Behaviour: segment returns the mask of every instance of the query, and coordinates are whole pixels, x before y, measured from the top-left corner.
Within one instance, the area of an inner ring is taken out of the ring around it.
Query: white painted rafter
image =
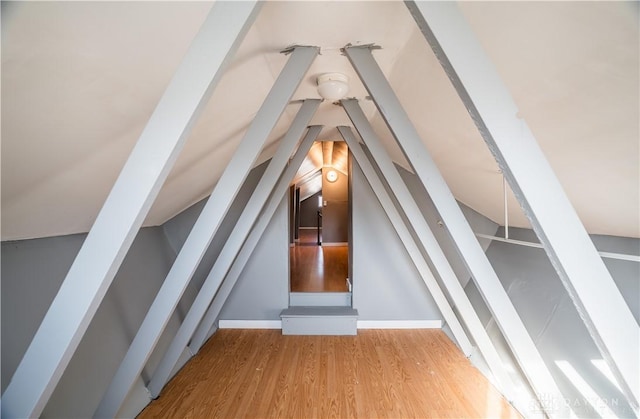
[[[230,268],[275,185],[286,166],[298,143],[320,103],[320,99],[310,99],[304,101],[288,132],[280,142],[279,146],[237,221],[235,227],[227,238],[224,245],[198,293],[172,342],[155,370],[148,387],[153,398],[157,397],[169,378],[171,373],[214,297]],[[316,127],[313,132],[319,131]]]
[[[295,174],[321,130],[323,126],[311,126],[301,144],[277,183],[254,225],[252,230],[237,256],[200,324],[192,337],[189,347],[192,353],[198,352],[212,330],[221,310],[245,266],[286,193]]]
[[[594,342],[619,382],[627,399],[637,415],[640,415],[640,329],[629,308],[608,271],[526,122],[518,116],[518,108],[506,86],[455,3],[425,2],[407,1],[407,6],[456,90],[496,160],[537,235]]]
[[[501,391],[509,400],[514,401],[514,395],[510,394],[515,387],[498,353],[467,296],[462,286],[413,197],[383,145],[377,136],[361,108],[355,99],[341,100],[342,105],[365,144],[392,192],[395,196],[407,219],[409,227],[415,231],[415,236],[430,259],[454,305],[494,376]]]
[[[95,417],[111,417],[115,416],[151,354],[186,288],[240,188],[254,164],[268,137],[290,100],[309,67],[319,52],[317,47],[304,46],[290,48],[291,55],[255,117],[207,201],[169,272],[106,392],[95,413]]]
[[[453,195],[384,75],[372,55],[372,46],[346,46],[344,51],[364,84],[408,161],[429,194],[483,298],[533,389],[538,393],[540,400],[555,400],[561,408],[551,405],[541,406],[549,416],[561,416],[566,413],[562,394],[513,305],[480,245]]]
[[[473,347],[460,323],[430,269],[421,251],[404,222],[400,213],[385,188],[376,170],[365,153],[350,127],[339,126],[338,130],[348,145],[354,159],[359,166],[386,214],[393,226],[417,270],[432,296],[437,306],[451,330],[462,352],[467,356],[471,355]]]
[[[2,396],[2,417],[38,417],[43,410],[91,321],[162,185],[177,158],[194,123],[223,73],[228,62],[251,26],[260,6],[259,2],[249,1],[242,3],[218,2],[214,5],[165,91],[117,179],[56,296]]]

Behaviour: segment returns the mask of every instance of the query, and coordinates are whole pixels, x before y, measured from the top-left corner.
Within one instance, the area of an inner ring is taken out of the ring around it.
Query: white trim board
[[[442,320],[357,320],[357,329],[442,329]]]
[[[282,329],[282,324],[281,320],[219,320],[218,328],[221,329]]]
[[[476,233],[476,236],[481,238],[512,244],[536,248],[544,249],[544,245],[540,243],[518,240],[512,239],[504,237],[493,236],[484,234]],[[608,258],[631,261],[634,262],[640,262],[640,256],[636,255],[619,253],[607,252],[597,250],[599,255],[604,258]]]
[[[322,246],[324,247],[341,246],[348,246],[349,243],[347,242],[322,242]]]
[[[438,329],[442,328],[442,320],[357,320],[357,329]],[[219,320],[218,329],[281,329],[282,325],[281,320]]]

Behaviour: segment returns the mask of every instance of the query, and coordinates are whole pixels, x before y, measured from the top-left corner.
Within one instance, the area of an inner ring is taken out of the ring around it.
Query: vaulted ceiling
[[[126,159],[185,52],[212,4],[203,2],[2,2],[2,240],[61,235],[88,231]],[[290,44],[316,45],[322,49],[268,141],[260,162],[270,157],[300,105],[294,100],[318,96],[315,83],[318,73],[341,72],[351,77],[349,96],[356,97],[397,163],[407,165],[341,49],[345,44],[378,44],[375,56],[457,199],[500,224],[504,223],[502,177],[461,102],[402,2],[266,2],[206,107],[144,224],[158,225],[209,194],[287,59],[280,51]],[[639,13],[637,2],[467,2],[459,5],[509,90],[589,232],[640,238]],[[312,123],[326,125],[319,138],[338,141],[336,125],[351,125],[341,107],[323,101]],[[511,225],[529,226],[514,199],[509,195]]]

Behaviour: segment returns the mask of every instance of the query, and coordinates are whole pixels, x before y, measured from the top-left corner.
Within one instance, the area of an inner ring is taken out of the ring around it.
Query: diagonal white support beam
[[[449,232],[455,244],[503,335],[532,387],[541,400],[553,400],[557,405],[550,404],[542,407],[549,416],[566,416],[567,412],[563,397],[553,378],[491,265],[488,260],[455,199],[392,89],[373,57],[369,47],[346,47],[344,51],[364,84],[415,172],[425,187]]]
[[[296,173],[321,130],[323,126],[311,126],[298,148],[296,152],[273,189],[252,230],[237,256],[226,276],[219,290],[192,338],[189,346],[192,353],[197,353],[207,338],[220,312],[266,228],[269,224]]]
[[[184,144],[194,122],[211,95],[226,66],[250,27],[260,7],[259,1],[238,2],[216,2],[195,38],[158,104],[116,181],[56,296],[2,397],[2,417],[36,417],[40,415],[70,360],[113,279],[133,240]]]
[[[317,99],[305,100],[287,133],[281,141],[277,150],[238,219],[234,229],[226,240],[224,245],[172,342],[156,369],[148,386],[152,397],[156,398],[170,377],[171,372],[174,368],[215,295],[222,281],[227,273],[249,233],[266,201],[286,166],[297,145],[321,101]]]
[[[111,417],[115,416],[131,388],[147,361],[196,269],[242,184],[258,156],[269,135],[319,50],[317,47],[296,47],[244,136],[231,160],[220,178],[173,264],[132,343],[95,413],[96,417]]]
[[[621,385],[624,393],[636,413],[640,416],[640,329],[553,171],[525,121],[518,117],[518,108],[499,75],[455,3],[407,2],[407,6],[461,98],[484,139],[497,161],[521,206],[525,212],[585,325],[604,358]]]
[[[403,220],[401,215],[389,195],[372,164],[362,149],[360,144],[350,128],[345,126],[338,126],[338,130],[348,146],[355,160],[363,172],[373,191],[392,224],[411,259],[432,296],[444,318],[451,330],[462,352],[467,356],[471,355],[473,347],[429,267],[421,251]]]
[[[406,216],[410,226],[415,232],[418,240],[426,252],[467,328],[494,376],[501,391],[511,401],[515,401],[515,395],[511,393],[515,386],[478,316],[470,302],[464,290],[407,186],[402,179],[397,169],[372,127],[355,98],[341,101],[343,107],[366,146]]]

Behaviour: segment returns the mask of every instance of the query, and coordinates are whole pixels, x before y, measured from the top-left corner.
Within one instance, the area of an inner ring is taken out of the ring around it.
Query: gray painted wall
[[[441,314],[382,208],[366,180],[358,165],[354,163],[352,167],[353,229],[353,307],[357,309],[361,320],[442,320]]]
[[[317,193],[304,200],[300,204],[300,227],[317,227],[317,212],[320,208],[318,202],[318,197],[322,195],[322,191]]]
[[[414,174],[399,166],[395,166],[399,169],[400,174],[415,200],[435,237],[447,258],[454,272],[460,281],[463,287],[467,284],[470,279],[470,274],[458,252],[454,243],[446,229],[439,224],[441,218],[430,197],[418,177]],[[495,234],[499,226],[494,222],[463,204],[459,202],[460,207],[471,228],[475,233],[491,235]],[[491,243],[490,240],[482,239],[478,239],[485,252]]]
[[[323,216],[322,223],[322,243],[346,243],[349,239],[349,232],[348,228],[349,222],[349,183],[348,176],[336,170],[338,176],[336,182],[331,182],[327,181],[326,174],[330,168],[322,168],[322,185],[323,205],[322,212]]]
[[[86,417],[92,414],[162,282],[204,204],[200,202],[159,227],[147,228],[141,230],[62,379],[44,412],[44,416],[69,417]],[[544,253],[540,250],[494,242],[489,246],[487,254],[567,398],[575,397],[575,391],[552,362],[557,359],[566,359],[573,363],[603,397],[616,402],[615,411],[624,417],[630,411],[621,396],[589,362],[599,355]],[[378,320],[442,320],[438,310],[358,167],[354,163],[352,183],[354,307],[359,310],[361,319]],[[69,236],[2,243],[2,386],[3,390],[37,328],[84,239],[84,235]],[[221,313],[222,319],[277,320],[281,309],[288,305],[288,201],[284,199]],[[142,389],[185,314],[264,169],[264,165],[252,172],[194,277],[134,392],[135,396],[128,414],[133,415],[148,401]],[[490,315],[443,228],[438,227],[438,215],[415,175],[403,170],[402,175],[418,202],[484,323],[496,341],[501,340]],[[639,317],[639,265],[633,262],[606,260],[607,265],[635,316]],[[639,254],[638,239],[598,236],[592,238],[600,250]],[[495,233],[496,225],[484,217],[460,205],[475,232]],[[511,237],[527,240],[534,240],[531,231],[510,229]],[[580,413],[590,416],[588,407]]]
[[[347,243],[349,240],[348,231],[349,219],[349,202],[345,200],[343,201],[328,201],[322,212],[323,216],[322,223],[322,241],[324,244],[331,243]]]
[[[279,320],[280,311],[288,306],[288,208],[287,199],[283,199],[261,239],[244,269],[220,314],[220,319],[231,320]],[[182,246],[185,236],[195,222],[204,202],[200,202],[165,224],[167,234],[178,246]],[[193,279],[201,285],[213,264],[223,245],[224,240],[218,240],[211,245]],[[248,190],[243,192],[231,212],[238,217],[242,207]],[[224,234],[228,234],[234,225],[225,221]]]
[[[288,307],[289,295],[289,263],[288,259],[289,249],[287,242],[288,221],[287,212],[287,199],[283,199],[270,224],[265,231],[260,242],[256,247],[250,260],[245,267],[242,274],[224,306],[220,314],[220,319],[231,320],[280,320],[279,314],[283,309]]]
[[[361,320],[441,320],[440,314],[427,289],[414,267],[364,177],[358,168],[352,179],[354,213],[359,215],[353,219],[353,249],[354,307],[359,310]],[[220,319],[231,320],[279,320],[280,311],[288,306],[288,207],[284,199],[223,309]],[[182,227],[172,226],[182,231],[195,222],[196,212],[184,213],[174,219]]]
[[[204,204],[204,199],[161,226],[141,229],[96,314],[43,412],[43,417],[88,417],[92,415],[131,342]],[[2,390],[4,390],[37,329],[87,234],[75,235],[2,243]],[[133,398],[121,412],[125,416],[133,416],[149,401],[143,389],[178,329],[205,278],[265,168],[266,162],[251,172],[191,281],[142,373],[141,379],[132,390]]]
[[[123,264],[44,412],[44,416],[88,417],[92,414],[128,347],[205,202],[201,201],[159,227],[142,229]],[[362,319],[440,319],[439,312],[401,245],[359,170],[353,182],[354,212],[364,214],[353,221],[353,234],[356,245],[354,255],[355,305],[360,311]],[[37,328],[86,235],[76,235],[15,242],[2,243],[2,381],[4,389]],[[220,314],[222,319],[277,320],[282,309],[288,306],[288,209],[285,198]],[[134,390],[129,410],[120,413],[133,415],[148,402],[143,389],[187,311],[266,166],[262,165],[251,173],[196,272],[168,326]],[[391,238],[381,242],[380,236]]]
[[[279,312],[288,306],[288,227],[289,211],[287,201],[284,197],[270,225],[265,231],[250,260],[239,278],[220,315],[220,319],[231,320],[245,319],[262,320],[279,320]],[[230,234],[245,205],[264,171],[268,161],[252,171],[231,208],[228,215],[194,275],[193,281],[197,284],[201,285],[214,263],[225,242],[225,238]],[[205,203],[204,199],[163,225],[169,241],[178,249],[182,246]],[[199,287],[193,290],[194,299]],[[280,247],[273,243],[281,243]]]
[[[43,412],[43,417],[90,417],[93,413],[159,288],[167,273],[174,255],[160,227],[141,229],[80,344]],[[67,236],[2,243],[2,386],[4,390],[62,282],[86,235]],[[181,321],[179,314],[174,314],[159,345],[166,348],[168,333],[174,332]],[[148,376],[150,367],[154,366],[158,359],[152,359],[142,376]]]
[[[322,190],[300,202],[300,227],[303,228],[317,227],[317,212],[320,208],[323,215],[322,224],[323,242],[343,243],[348,241],[348,177],[338,171],[338,178],[336,182],[332,183],[326,181],[326,177],[323,174],[323,185]],[[318,205],[318,199],[321,195],[325,204],[321,209]]]
[[[554,363],[558,360],[567,360],[619,417],[633,417],[632,411],[620,393],[590,361],[602,358],[579,316],[572,302],[544,251],[540,249],[515,245],[496,241],[492,243],[487,252],[489,259],[510,297],[517,311],[566,399],[579,417],[597,417],[596,412]],[[603,259],[637,321],[639,317],[640,293],[640,263],[627,261]],[[598,250],[640,255],[640,239],[605,236],[591,236]],[[504,342],[473,281],[467,284],[466,291],[493,339],[497,342]],[[530,230],[509,228],[510,239],[538,242],[534,232]],[[504,232],[501,228],[497,234],[504,237]]]
[[[354,308],[358,308],[361,319],[443,320],[436,305],[389,221],[358,166],[354,162],[352,172],[353,216],[353,258]],[[398,166],[401,176],[409,189],[463,286],[469,281],[469,274],[446,230],[438,225],[439,215],[427,193],[416,175]],[[479,233],[494,234],[498,227],[495,223],[460,203],[462,210],[474,231]],[[486,241],[482,243],[485,248],[491,243]]]

